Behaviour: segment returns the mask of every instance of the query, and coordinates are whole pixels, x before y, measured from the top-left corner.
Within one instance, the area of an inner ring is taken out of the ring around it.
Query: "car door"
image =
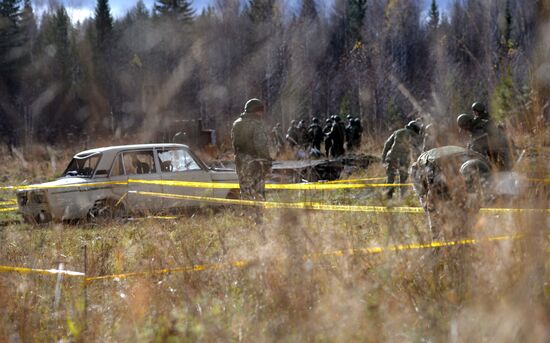
[[[128,189],[128,183],[127,185],[128,176],[125,174],[123,161],[122,157],[122,153],[118,153],[115,158],[109,172],[109,176],[108,180],[113,183],[112,186],[112,192],[114,196],[115,200],[123,202],[127,204],[126,200]]]
[[[156,162],[155,153],[154,149],[146,149],[142,150],[133,150],[122,152],[122,158],[124,165],[125,173],[128,179],[128,191],[127,202],[131,210],[147,213],[156,212],[164,208],[164,199],[162,196],[163,188],[161,182],[161,177],[159,171],[159,167]]]
[[[202,188],[198,187],[191,187],[176,183],[170,184],[169,181],[198,182],[211,183],[211,176],[206,167],[185,148],[165,148],[157,149],[157,154],[160,167],[162,180],[169,182],[164,182],[163,187],[163,192],[169,194],[186,195],[208,197],[212,197],[212,188],[206,187]],[[193,206],[199,206],[202,202],[198,200],[190,200],[165,198],[165,206],[171,208]]]

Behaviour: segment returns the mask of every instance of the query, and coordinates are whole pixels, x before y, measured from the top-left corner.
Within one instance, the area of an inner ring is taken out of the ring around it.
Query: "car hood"
[[[35,189],[61,188],[69,186],[73,186],[83,184],[88,184],[97,182],[97,180],[93,180],[88,178],[70,177],[65,177],[49,182],[42,183],[25,186],[22,190]]]

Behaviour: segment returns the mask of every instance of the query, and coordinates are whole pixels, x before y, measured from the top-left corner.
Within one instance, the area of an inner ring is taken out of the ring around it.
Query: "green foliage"
[[[509,116],[517,113],[518,99],[518,95],[514,86],[514,83],[510,68],[507,68],[504,72],[492,95],[490,104],[491,114],[496,120],[504,120]]]

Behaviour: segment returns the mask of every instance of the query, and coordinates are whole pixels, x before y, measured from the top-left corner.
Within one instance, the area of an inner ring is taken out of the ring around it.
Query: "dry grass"
[[[63,261],[66,269],[84,271],[83,245],[87,246],[89,276],[246,260],[252,262],[245,267],[147,276],[92,282],[87,287],[88,307],[86,321],[84,314],[84,289],[79,279],[64,278],[59,308],[53,308],[56,277],[8,273],[0,274],[0,341],[151,341],[321,341],[334,342],[357,341],[377,342],[458,341],[539,342],[549,340],[550,309],[548,216],[528,214],[480,215],[470,237],[482,237],[522,232],[529,236],[519,241],[487,242],[472,246],[390,252],[375,255],[347,254],[304,259],[304,255],[337,250],[429,241],[430,237],[423,215],[269,210],[264,212],[264,224],[256,225],[248,218],[246,209],[224,209],[216,212],[207,209],[175,220],[145,220],[99,227],[54,225],[45,227],[14,225],[0,228],[0,265],[53,268]],[[303,193],[298,197],[322,197],[333,202],[359,204],[384,202],[378,190],[364,190],[315,194]],[[378,176],[382,172],[377,165],[361,176]],[[416,203],[411,193],[406,202]],[[282,192],[277,197],[287,198]]]

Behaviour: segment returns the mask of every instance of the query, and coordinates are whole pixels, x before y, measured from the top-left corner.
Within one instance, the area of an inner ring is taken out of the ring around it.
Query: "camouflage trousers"
[[[480,206],[477,200],[468,199],[468,194],[460,194],[463,196],[450,196],[443,199],[433,194],[432,192],[428,192],[425,196],[421,197],[420,201],[426,213],[433,240],[454,240],[467,238],[469,236],[471,229],[475,223]]]
[[[264,159],[258,159],[248,155],[242,155],[240,154],[236,156],[236,169],[239,181],[241,197],[244,200],[265,201],[265,179],[267,174],[269,174],[271,167],[271,163]]]
[[[410,163],[408,156],[400,156],[396,158],[386,158],[386,167],[387,183],[392,185],[395,181],[395,177],[399,175],[399,183],[403,184],[406,183],[409,175],[408,170]],[[387,194],[390,199],[393,195],[394,191],[396,187],[389,187]],[[406,191],[406,187],[400,187],[402,197]]]

